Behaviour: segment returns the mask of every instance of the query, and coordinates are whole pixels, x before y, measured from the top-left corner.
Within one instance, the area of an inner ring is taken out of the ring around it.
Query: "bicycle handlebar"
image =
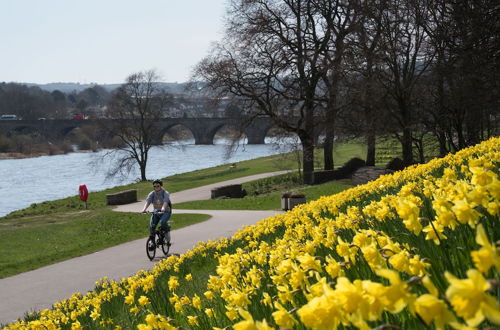
[[[146,211],[144,212],[139,212],[142,214],[163,214],[168,212],[156,211]]]

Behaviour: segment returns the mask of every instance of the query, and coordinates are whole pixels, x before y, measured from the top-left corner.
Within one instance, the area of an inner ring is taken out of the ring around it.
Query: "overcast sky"
[[[109,83],[122,83],[129,74],[155,68],[166,82],[183,82],[188,80],[192,69],[207,53],[211,43],[222,38],[223,28],[223,18],[226,0],[0,0],[0,81],[13,82],[48,83],[52,82]]]

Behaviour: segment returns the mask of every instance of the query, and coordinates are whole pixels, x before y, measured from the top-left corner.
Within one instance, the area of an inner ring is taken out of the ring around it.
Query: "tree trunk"
[[[402,142],[402,146],[403,162],[405,166],[408,166],[413,164],[413,157],[412,140],[412,136],[411,131],[409,128],[405,127],[403,130]]]
[[[323,148],[324,156],[324,170],[329,171],[327,170],[332,170],[334,169],[333,148],[333,131],[332,133],[329,127],[330,126],[329,124],[326,130],[326,134]]]
[[[141,162],[140,166],[141,180],[142,181],[147,181],[146,174],[146,164],[142,164]]]
[[[313,184],[314,168],[314,146],[310,138],[306,138],[306,139],[302,141],[303,153],[303,180],[304,184],[308,184],[309,185]]]
[[[375,166],[375,153],[376,149],[375,145],[376,143],[376,138],[374,133],[372,129],[370,129],[367,134],[366,139],[367,146],[366,163],[367,166]]]
[[[333,170],[334,168],[333,150],[334,132],[334,124],[335,116],[334,111],[335,110],[331,109],[327,111],[326,118],[325,139],[323,148],[324,156],[324,170]]]

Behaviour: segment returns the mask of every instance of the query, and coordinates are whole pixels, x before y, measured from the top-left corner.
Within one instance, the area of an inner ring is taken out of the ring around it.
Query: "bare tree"
[[[135,73],[127,78],[125,83],[116,91],[108,107],[106,117],[113,120],[113,124],[106,127],[109,134],[119,139],[121,143],[119,147],[106,153],[105,156],[112,156],[114,160],[114,166],[108,171],[108,177],[130,172],[137,165],[140,171],[140,181],[146,181],[146,169],[149,153],[152,146],[161,142],[161,136],[159,136],[158,119],[162,118],[165,107],[170,100],[169,96],[158,87],[159,75],[153,70]]]
[[[415,98],[414,88],[419,79],[426,71],[433,58],[434,53],[429,51],[429,45],[428,36],[422,26],[422,22],[427,19],[427,11],[420,0],[398,0],[392,2],[381,16],[382,32],[381,41],[383,45],[382,50],[382,58],[384,65],[380,80],[389,95],[387,107],[391,112],[391,118],[396,122],[398,129],[392,133],[400,140],[404,165],[409,165],[413,163],[413,144],[412,133],[419,119],[414,102]]]
[[[277,126],[298,135],[301,141],[303,152],[304,183],[312,183],[314,167],[314,147],[315,113],[318,107],[317,94],[318,84],[326,69],[324,65],[323,55],[330,40],[329,31],[314,5],[316,1],[268,0],[234,0],[230,2],[226,39],[215,47],[212,54],[199,63],[195,76],[207,82],[207,87],[219,91],[222,95],[235,94],[250,114],[255,116],[262,115],[269,116]]]
[[[497,0],[454,2],[443,0],[424,0],[429,13],[429,18],[422,23],[429,37],[436,56],[432,64],[432,74],[429,80],[429,95],[433,98],[428,110],[434,133],[439,141],[441,155],[455,151],[476,143],[498,133],[498,109],[500,97],[499,77],[500,71],[498,63],[500,51],[500,24],[497,18],[500,14],[500,6]]]
[[[345,56],[351,46],[352,34],[356,31],[358,23],[358,1],[351,1],[331,0],[329,1],[315,1],[314,5],[318,14],[315,19],[316,25],[326,24],[324,28],[329,33],[324,33],[325,36],[330,38],[324,51],[323,58],[323,74],[322,81],[325,87],[320,96],[324,98],[325,108],[325,139],[323,148],[324,150],[324,170],[333,170],[334,166],[333,152],[334,130],[337,114],[339,110],[339,97],[343,76]]]
[[[380,72],[381,66],[381,51],[382,23],[381,18],[387,6],[387,0],[378,0],[376,1],[362,1],[357,8],[359,21],[353,41],[352,54],[349,58],[351,71],[350,75],[350,79],[355,81],[356,86],[351,94],[351,98],[354,97],[354,103],[361,108],[360,115],[363,119],[362,126],[367,145],[366,164],[370,166],[375,166],[376,144],[376,136],[379,131],[380,123],[382,118],[381,107],[381,102],[385,93],[378,82],[377,77]]]

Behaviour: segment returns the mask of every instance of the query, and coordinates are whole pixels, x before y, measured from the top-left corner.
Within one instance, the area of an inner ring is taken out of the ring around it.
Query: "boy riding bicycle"
[[[151,217],[150,224],[150,237],[152,237],[154,242],[155,231],[158,224],[159,223],[164,236],[167,237],[167,244],[170,245],[170,227],[167,221],[170,219],[172,211],[171,203],[168,192],[162,188],[163,184],[161,180],[157,179],[153,181],[153,186],[154,190],[147,196],[145,205],[141,213],[146,213],[149,205],[153,204],[153,213]]]

